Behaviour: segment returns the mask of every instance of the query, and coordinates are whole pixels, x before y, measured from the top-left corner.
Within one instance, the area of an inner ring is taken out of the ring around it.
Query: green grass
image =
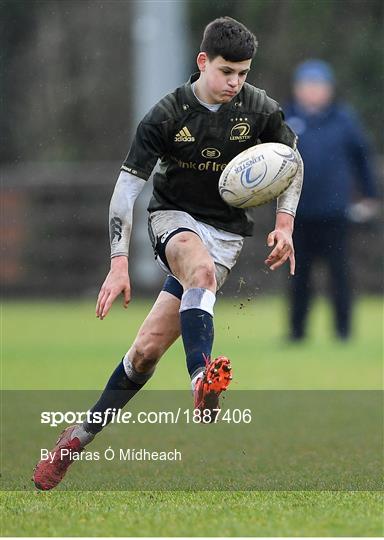
[[[274,536],[375,536],[382,534],[382,502],[378,493],[354,492],[140,492],[27,493],[3,493],[4,521],[3,535],[32,536]]]
[[[383,534],[381,492],[283,491],[247,492],[185,491],[141,492],[61,491],[46,493],[14,491],[2,493],[3,512],[2,535],[9,536],[338,536],[379,536]],[[332,337],[332,327],[328,306],[323,302],[317,302],[311,318],[310,338],[300,346],[284,342],[286,307],[278,298],[261,298],[250,300],[219,301],[216,308],[216,330],[215,353],[231,356],[234,369],[234,380],[231,390],[267,389],[379,389],[382,385],[382,308],[380,299],[366,298],[358,303],[355,316],[355,334],[349,343],[340,343]],[[54,303],[10,302],[3,305],[2,387],[6,389],[91,389],[102,388],[108,376],[129,345],[148,308],[148,303],[134,301],[126,311],[116,305],[108,318],[101,323],[93,316],[93,305],[88,302],[60,302]],[[148,388],[157,389],[187,389],[189,385],[181,343],[177,342],[165,356]]]
[[[328,305],[319,301],[311,319],[310,336],[306,343],[296,345],[286,342],[286,307],[278,298],[262,298],[253,300],[217,301],[215,322],[216,333],[214,353],[228,355],[233,361],[235,379],[231,388],[241,390],[252,389],[379,389],[382,384],[382,313],[381,298],[368,298],[358,304],[354,321],[355,335],[348,343],[334,340]],[[116,304],[111,314],[103,322],[94,317],[94,306],[88,302],[36,303],[6,303],[3,308],[3,356],[2,387],[8,389],[94,389],[103,387],[106,379],[129,346],[148,310],[149,304],[134,300],[126,311]],[[147,387],[153,389],[188,389],[189,385],[181,341],[179,340],[161,361],[156,374]]]

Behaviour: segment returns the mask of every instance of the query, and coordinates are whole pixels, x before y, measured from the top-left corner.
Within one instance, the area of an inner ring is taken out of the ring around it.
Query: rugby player
[[[101,321],[107,316],[115,299],[122,293],[125,307],[129,305],[131,294],[128,267],[128,256],[134,203],[160,158],[160,164],[153,181],[153,193],[149,206],[149,233],[158,263],[168,274],[162,290],[129,349],[111,376],[103,393],[90,412],[104,414],[114,408],[122,408],[141,389],[154,373],[157,362],[178,337],[182,336],[196,409],[213,411],[217,407],[220,393],[228,387],[231,379],[231,367],[228,358],[221,356],[211,361],[214,331],[213,312],[217,291],[223,284],[241,252],[244,237],[252,235],[252,220],[245,210],[227,206],[218,193],[218,179],[226,164],[240,152],[258,143],[279,142],[296,149],[296,136],[286,123],[279,105],[263,91],[245,83],[257,46],[256,37],[243,25],[228,16],[211,21],[205,29],[197,62],[199,72],[192,75],[189,81],[159,101],[140,122],[130,150],[123,164],[110,204],[111,267],[97,298],[96,315]],[[268,236],[267,243],[272,249],[264,263],[273,271],[289,260],[291,275],[295,268],[294,249],[292,239],[294,218],[302,183],[302,165],[291,187],[278,199],[275,228]],[[100,422],[86,422],[80,426],[71,426],[64,430],[53,450],[55,457],[54,461],[42,460],[36,466],[33,479],[39,489],[47,490],[57,486],[72,461],[68,456],[61,458],[61,448],[80,451],[102,430]]]

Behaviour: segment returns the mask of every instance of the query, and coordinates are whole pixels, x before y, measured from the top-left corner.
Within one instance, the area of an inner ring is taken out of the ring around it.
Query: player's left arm
[[[268,247],[273,247],[272,251],[264,262],[271,270],[274,270],[281,266],[289,259],[290,267],[290,274],[294,276],[295,270],[295,258],[293,241],[292,237],[294,226],[294,216],[284,212],[279,212],[276,214],[275,229],[267,236],[267,243]]]
[[[304,171],[303,161],[297,148],[297,136],[293,131],[285,122],[282,110],[279,108],[271,114],[267,125],[260,138],[262,142],[279,142],[288,146],[294,149],[299,163],[298,169],[293,181],[289,187],[277,200],[277,205],[275,227],[273,231],[267,236],[267,246],[273,248],[264,263],[273,271],[281,266],[288,260],[290,265],[290,274],[294,276],[295,268],[295,258],[293,240],[292,238],[294,226],[294,221],[303,183]]]

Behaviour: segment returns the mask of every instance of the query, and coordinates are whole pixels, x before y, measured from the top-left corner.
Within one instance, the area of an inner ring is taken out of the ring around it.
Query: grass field
[[[63,490],[49,493],[6,491],[2,493],[3,511],[2,536],[240,536],[369,536],[382,535],[382,495],[378,492],[293,491],[203,491],[106,492],[94,491],[75,492]],[[285,306],[276,297],[246,300],[219,301],[216,310],[216,329],[215,354],[225,354],[232,358],[234,378],[231,390],[302,389],[348,389],[365,390],[380,389],[382,384],[382,307],[380,299],[367,298],[359,302],[356,309],[354,338],[346,344],[333,339],[328,305],[317,302],[311,321],[310,338],[299,346],[285,342]],[[28,303],[24,302],[5,303],[3,307],[2,389],[82,389],[86,390],[102,388],[106,379],[128,346],[148,308],[148,304],[134,300],[127,311],[115,306],[111,315],[102,323],[93,316],[93,305],[87,302]],[[162,361],[148,389],[189,389],[181,343],[177,343]]]

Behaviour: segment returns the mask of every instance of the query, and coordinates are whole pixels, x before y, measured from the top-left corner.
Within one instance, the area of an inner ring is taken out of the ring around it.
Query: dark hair
[[[222,17],[214,20],[206,26],[200,48],[200,52],[205,52],[211,61],[218,56],[222,56],[226,61],[237,62],[251,59],[255,56],[258,44],[256,36],[252,33],[241,23],[230,17]]]

